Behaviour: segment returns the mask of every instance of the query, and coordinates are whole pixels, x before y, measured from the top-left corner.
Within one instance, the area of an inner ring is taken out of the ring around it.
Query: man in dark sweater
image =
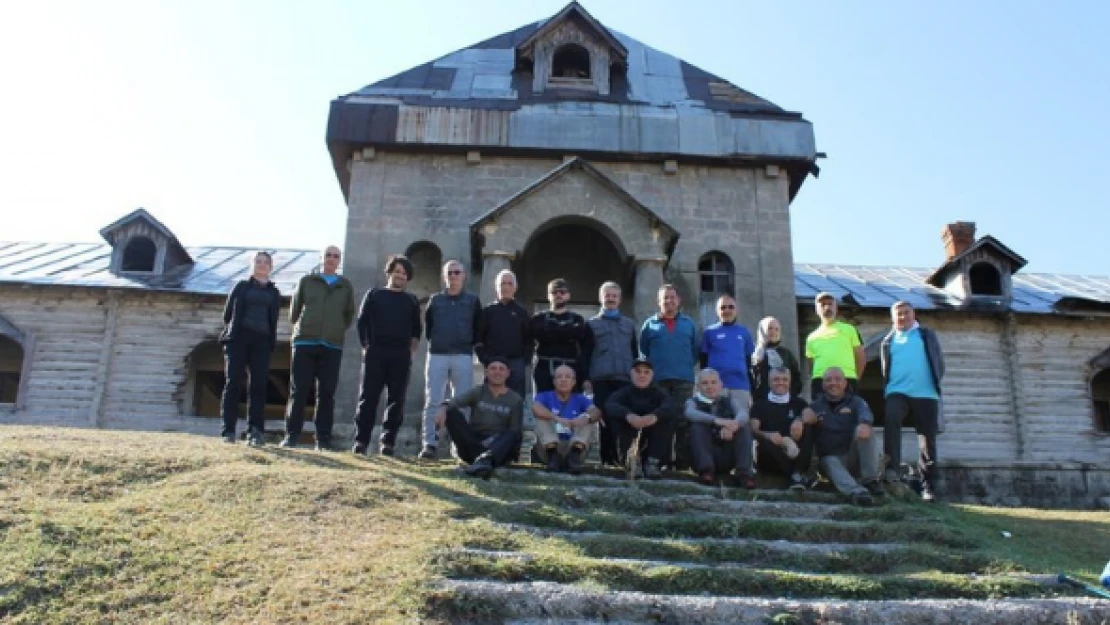
[[[423,418],[423,448],[419,456],[422,459],[434,459],[437,455],[438,433],[435,423],[436,410],[447,396],[447,387],[450,382],[452,396],[460,395],[472,387],[474,382],[473,353],[480,329],[481,307],[478,297],[464,290],[466,273],[461,261],[451,260],[445,263],[443,269],[444,291],[431,295],[425,311],[425,330],[428,341],[428,352],[425,369],[425,404]]]
[[[380,440],[381,455],[393,456],[397,433],[403,421],[404,400],[410,373],[412,358],[418,345],[422,330],[419,304],[415,296],[404,290],[413,276],[413,265],[405,256],[395,255],[390,257],[386,265],[387,287],[370,289],[363,299],[357,321],[357,327],[363,351],[363,376],[355,418],[355,443],[352,451],[356,454],[367,454],[378,403],[383,389],[387,391],[387,402]]]
[[[529,328],[530,317],[527,311],[514,300],[515,293],[517,289],[517,279],[514,273],[508,270],[502,270],[496,277],[495,285],[498,301],[488,305],[482,310],[481,321],[476,350],[480,362],[484,365],[488,364],[490,355],[499,355],[507,359],[510,370],[507,385],[522,397],[525,395],[526,369],[532,358],[533,346]]]
[[[618,451],[615,430],[604,415],[604,408],[610,395],[629,384],[629,372],[638,353],[637,328],[633,320],[621,314],[622,289],[617,283],[609,281],[604,283],[599,290],[601,309],[598,314],[588,320],[583,346],[583,373],[589,377],[582,385],[584,392],[593,395],[594,404],[603,412],[604,427],[600,428],[599,454],[602,464],[619,465],[621,455]]]
[[[669,456],[672,443],[674,422],[682,408],[678,405],[661,389],[653,383],[653,365],[647,358],[637,358],[631,370],[631,384],[613,393],[606,403],[605,411],[616,430],[619,449],[633,477],[645,476],[655,480],[662,476],[660,466],[661,460]]]
[[[823,372],[823,393],[812,403],[811,408],[817,417],[815,444],[822,472],[841,493],[849,496],[854,504],[862,506],[872,506],[876,497],[881,497],[886,494],[878,480],[878,448],[872,432],[873,415],[866,402],[852,393],[842,370],[837,367],[830,367]],[[858,467],[859,481],[852,475],[852,470]]]
[[[446,427],[455,445],[459,458],[470,465],[464,471],[470,475],[489,479],[495,469],[516,457],[521,443],[523,416],[523,398],[506,386],[509,370],[505,357],[491,355],[485,370],[485,382],[443,403],[434,415],[437,427]],[[462,413],[462,408],[470,409],[470,420]]]
[[[816,478],[811,469],[814,440],[814,426],[818,417],[801,397],[791,394],[792,384],[790,369],[774,368],[769,371],[770,391],[766,397],[757,398],[749,416],[754,437],[757,442],[758,466],[760,472],[776,473],[789,477],[789,490],[806,490],[816,484]]]
[[[549,310],[535,314],[530,321],[530,334],[536,342],[536,360],[533,371],[534,392],[538,393],[554,389],[554,372],[561,365],[571,366],[576,371],[576,380],[585,379],[581,361],[583,357],[582,343],[586,333],[586,324],[582,316],[566,309],[571,296],[566,279],[558,278],[548,283]],[[576,381],[575,392],[581,391],[580,385]]]

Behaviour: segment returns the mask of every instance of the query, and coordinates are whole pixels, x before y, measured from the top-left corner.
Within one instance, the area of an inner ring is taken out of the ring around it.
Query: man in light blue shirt
[[[899,481],[901,460],[901,426],[907,415],[912,416],[919,443],[919,468],[922,480],[922,499],[930,502],[935,499],[934,470],[936,459],[936,440],[940,427],[940,400],[944,366],[943,352],[936,334],[916,321],[913,307],[909,303],[900,301],[891,306],[892,329],[881,342],[881,361],[885,384],[885,405],[884,446],[888,462],[884,477],[888,481]]]

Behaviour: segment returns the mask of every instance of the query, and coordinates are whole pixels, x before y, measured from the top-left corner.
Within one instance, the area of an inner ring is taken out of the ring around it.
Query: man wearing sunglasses
[[[703,332],[700,350],[700,366],[715,369],[719,374],[724,388],[743,412],[743,418],[746,419],[751,402],[751,381],[749,364],[755,348],[751,333],[745,326],[737,321],[738,308],[735,298],[726,294],[719,297],[716,304],[718,322],[707,327]]]
[[[286,434],[279,446],[287,448],[296,447],[303,428],[305,404],[310,390],[315,386],[316,392],[315,425],[317,450],[331,450],[334,407],[334,395],[339,375],[344,338],[356,315],[353,287],[349,280],[337,273],[341,257],[340,249],[330,245],[323,253],[319,270],[301,277],[291,298],[290,319],[293,325],[290,394],[286,415]]]
[[[570,298],[569,286],[565,279],[558,278],[549,282],[548,287],[549,310],[535,314],[532,318],[530,325],[531,335],[536,341],[536,360],[533,370],[534,393],[538,393],[554,390],[554,375],[557,368],[565,364],[575,370],[577,380],[584,379],[582,364],[583,352],[582,343],[585,338],[587,326],[583,317],[567,309]],[[573,392],[580,392],[581,388],[576,380]]]

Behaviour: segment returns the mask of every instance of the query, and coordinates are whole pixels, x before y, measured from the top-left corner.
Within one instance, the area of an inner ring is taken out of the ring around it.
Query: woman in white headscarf
[[[756,401],[766,399],[770,390],[769,371],[775,368],[787,368],[791,373],[790,393],[795,396],[800,395],[803,387],[801,372],[797,358],[789,349],[781,345],[781,324],[776,318],[769,316],[761,320],[758,326],[756,346],[752,358],[752,376],[754,382],[752,400]]]

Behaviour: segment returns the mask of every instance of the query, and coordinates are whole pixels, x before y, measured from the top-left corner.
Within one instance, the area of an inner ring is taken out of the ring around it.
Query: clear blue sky
[[[791,110],[801,111],[814,123],[818,149],[828,153],[819,180],[808,180],[792,207],[796,261],[934,266],[941,261],[940,227],[949,220],[972,220],[1031,261],[1027,271],[1109,274],[1110,211],[1100,181],[1110,167],[1110,42],[1110,2],[866,2],[799,3],[684,0],[583,0],[586,8],[605,25],[706,69]],[[155,213],[187,244],[317,248],[343,239],[345,208],[323,140],[330,99],[467,45],[553,14],[566,4],[560,0],[281,2],[213,1],[107,2],[22,2],[6,6],[0,32],[3,91],[0,110],[0,240],[95,241],[97,230],[139,205]]]

